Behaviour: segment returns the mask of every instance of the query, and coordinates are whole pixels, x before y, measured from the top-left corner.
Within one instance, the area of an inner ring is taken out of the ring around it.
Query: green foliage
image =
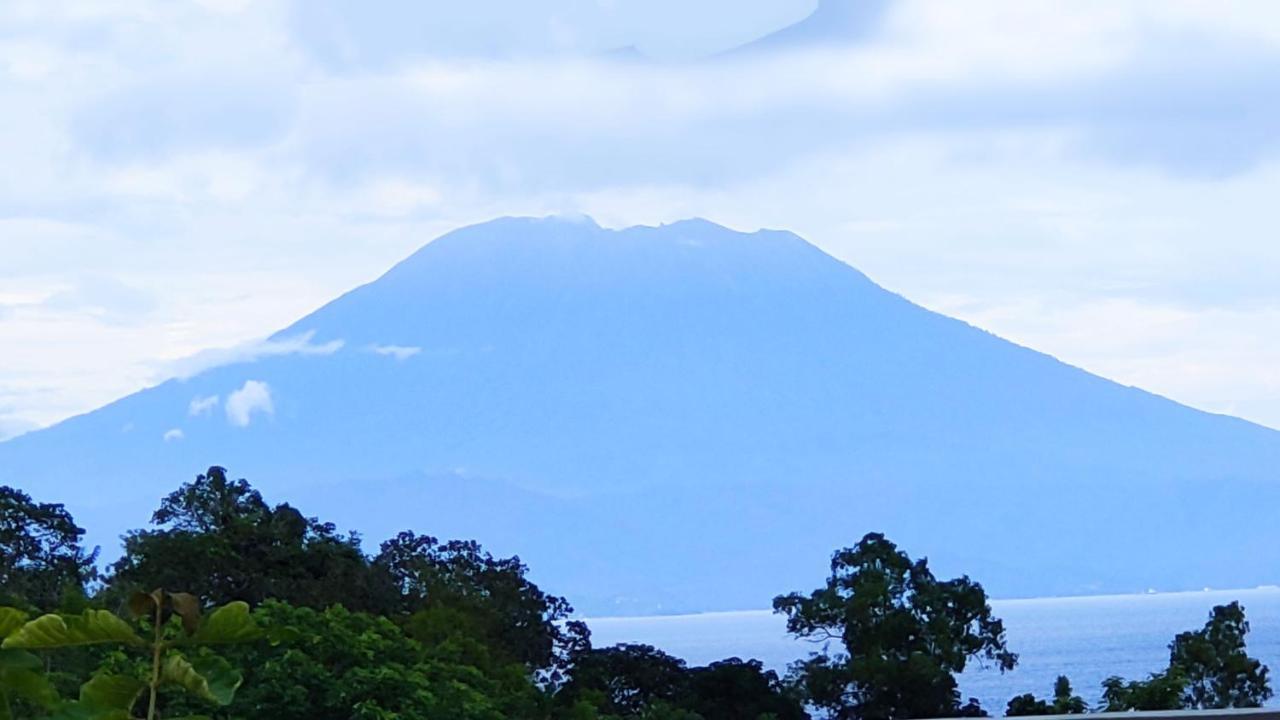
[[[527,579],[528,568],[517,557],[496,559],[471,540],[441,543],[434,538],[405,532],[382,544],[373,564],[375,571],[388,577],[398,590],[400,611],[413,615],[407,628],[416,639],[427,645],[474,642],[473,647],[485,647],[484,657],[473,656],[474,662],[505,664],[518,663],[538,673],[543,681],[553,686],[564,680],[569,656],[589,643],[589,633],[583,623],[568,621],[573,609],[565,599],[547,594]]]
[[[536,587],[519,557],[496,558],[471,541],[443,542],[407,531],[382,544],[376,557],[365,556],[356,535],[345,535],[287,505],[269,506],[245,480],[231,481],[215,466],[165,498],[153,517],[154,530],[131,532],[106,590],[91,599],[84,595],[93,560],[78,548],[81,532],[59,505],[37,505],[21,492],[0,487],[0,596],[11,595],[21,607],[0,607],[0,719],[133,720],[138,715],[227,720],[412,720],[437,717],[464,720],[804,720],[809,706],[839,720],[986,716],[974,699],[962,704],[954,677],[975,660],[1009,671],[1017,661],[980,585],[966,577],[938,581],[924,560],[914,561],[878,533],[834,554],[827,584],[806,596],[794,592],[773,601],[794,635],[825,643],[822,651],[793,666],[786,682],[754,660],[731,659],[697,668],[645,644],[592,649],[586,625],[573,621],[570,603]],[[1102,708],[1111,711],[1258,706],[1271,696],[1267,668],[1244,652],[1249,626],[1238,603],[1215,608],[1203,630],[1179,634],[1170,645],[1170,668],[1141,681],[1105,680]],[[1052,701],[1025,694],[1008,702],[1009,716],[1083,713],[1088,709],[1065,676],[1057,678]],[[128,592],[136,587],[188,586],[195,593]],[[31,619],[26,609],[53,603],[63,611]],[[128,607],[133,623],[102,609],[103,605]]]
[[[692,720],[803,720],[809,717],[798,697],[781,683],[775,672],[765,671],[759,661],[745,661],[735,658],[691,669],[682,661],[648,645],[624,644],[608,648],[590,650],[577,656],[572,678],[556,696],[565,717],[637,718],[678,718]]]
[[[159,677],[163,685],[181,687],[195,697],[223,706],[230,704],[243,678],[224,658],[214,657],[197,658],[194,662],[179,654],[171,654],[162,661]]]
[[[806,596],[796,593],[774,599],[774,610],[787,616],[788,631],[805,639],[840,642],[847,652],[834,654],[819,653],[793,667],[792,674],[808,702],[837,718],[884,719],[938,717],[982,713],[974,701],[961,706],[955,678],[972,658],[992,661],[1002,672],[1013,668],[1018,657],[1007,649],[1003,624],[993,616],[982,586],[965,577],[944,581],[936,580],[925,560],[913,561],[882,535],[873,533],[864,537],[856,546],[835,552],[831,564],[831,575],[825,586]]]
[[[350,611],[337,606],[321,611],[269,601],[255,612],[261,623],[280,631],[281,642],[236,648],[229,657],[250,671],[249,683],[228,710],[232,717],[253,717],[265,712],[274,720],[347,720],[351,718],[456,718],[460,720],[491,720],[539,717],[545,700],[521,666],[488,673],[417,643],[390,619]]]
[[[1169,668],[1142,681],[1125,681],[1117,676],[1103,682],[1103,709],[1107,711],[1240,708],[1259,707],[1273,694],[1269,684],[1269,669],[1247,654],[1245,640],[1250,628],[1243,609],[1236,601],[1227,605],[1214,607],[1206,624],[1201,630],[1181,633],[1170,644]]]
[[[115,644],[137,646],[144,646],[147,642],[137,635],[127,622],[108,611],[91,609],[78,616],[67,616],[52,614],[42,616],[25,624],[6,638],[3,644],[4,649],[46,650],[99,644]]]
[[[1074,694],[1069,679],[1065,676],[1060,676],[1055,680],[1053,702],[1038,699],[1033,695],[1028,693],[1014,698],[1009,701],[1005,712],[1005,716],[1027,716],[1086,713],[1088,709],[1087,703],[1081,697]]]
[[[1243,608],[1235,601],[1228,605],[1213,607],[1209,620],[1202,630],[1179,634],[1170,645],[1170,665],[1179,669],[1186,682],[1182,700],[1185,708],[1234,708],[1259,707],[1273,695],[1268,680],[1269,669],[1247,654],[1244,639],[1250,629]]]
[[[689,673],[689,707],[705,720],[803,720],[809,717],[804,710],[803,704],[793,689],[785,687],[775,672],[764,670],[761,661],[732,658],[703,667],[692,668]]]
[[[270,598],[304,606],[322,608],[334,604],[376,611],[388,610],[394,601],[393,588],[373,572],[360,548],[358,536],[339,534],[333,526],[305,516],[285,503],[271,508],[245,480],[229,481],[223,468],[213,467],[166,497],[151,519],[158,529],[132,532],[125,539],[124,556],[112,566],[111,588],[117,596],[139,588],[184,587],[211,605],[243,600],[254,606]]]
[[[32,607],[41,611],[55,610],[68,591],[83,591],[84,586],[95,577],[94,565],[97,552],[86,553],[79,544],[84,533],[61,504],[36,503],[24,492],[8,486],[0,486],[0,603]]]
[[[1137,681],[1126,681],[1119,677],[1110,677],[1103,681],[1102,712],[1118,712],[1138,710],[1171,710],[1182,709],[1186,680],[1175,670],[1151,674],[1147,680]]]
[[[42,664],[38,657],[27,652],[18,650],[0,650],[0,720],[7,720],[15,715],[13,709],[15,702],[24,702],[36,708],[48,710],[56,706],[58,698],[56,690],[43,672]]]
[[[19,669],[32,674],[36,668],[21,667],[22,653],[29,650],[66,650],[107,644],[144,652],[150,663],[149,672],[135,672],[138,665],[125,662],[123,673],[103,666],[81,685],[77,701],[60,702],[46,678],[36,685],[21,685],[0,668],[0,690],[4,691],[6,714],[9,694],[18,694],[54,712],[55,720],[127,720],[144,695],[147,699],[146,719],[157,718],[157,701],[163,688],[179,688],[203,700],[220,706],[230,703],[243,678],[226,660],[208,655],[190,661],[177,648],[253,640],[262,635],[243,602],[220,608],[205,619],[192,596],[156,591],[131,597],[128,605],[143,630],[149,630],[149,640],[135,632],[130,623],[105,610],[89,610],[74,616],[47,614],[16,627],[18,618],[12,610],[0,608],[0,624],[10,629],[0,649],[0,664],[12,658]],[[31,683],[27,676],[18,679]]]
[[[688,674],[685,662],[651,646],[640,644],[623,644],[608,648],[594,649],[577,656],[572,678],[562,690],[562,701],[575,702],[585,700],[604,716],[640,717],[648,710],[662,703],[670,705],[677,703],[688,693]]]

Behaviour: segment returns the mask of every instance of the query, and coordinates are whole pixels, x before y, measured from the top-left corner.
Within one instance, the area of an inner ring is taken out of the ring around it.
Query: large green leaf
[[[55,712],[49,716],[48,720],[132,720],[132,716],[129,712],[117,709],[103,709],[84,702],[69,702],[59,706]]]
[[[264,634],[250,614],[249,606],[245,603],[237,601],[228,604],[215,610],[206,617],[200,627],[190,638],[193,643],[210,645],[246,642],[259,639]]]
[[[105,711],[118,710],[130,711],[140,695],[147,688],[146,683],[134,677],[119,675],[100,674],[94,676],[80,687],[80,703]]]
[[[6,637],[23,626],[26,622],[28,618],[28,614],[15,608],[9,607],[0,607],[0,638]]]
[[[39,657],[29,652],[18,650],[6,650],[0,649],[0,672],[12,668],[17,669],[38,670],[44,666]]]
[[[58,694],[54,687],[44,674],[29,669],[13,668],[6,668],[0,671],[0,685],[7,695],[21,697],[40,707],[47,709],[53,708],[58,703]]]
[[[163,683],[181,687],[196,696],[223,706],[230,704],[243,679],[241,674],[222,658],[201,658],[192,663],[180,654],[175,653],[168,656],[162,665],[161,678]]]
[[[27,623],[6,638],[2,647],[6,649],[46,649],[109,643],[116,643],[137,646],[146,645],[145,641],[138,637],[124,620],[105,610],[87,610],[82,615],[74,616],[45,615]]]

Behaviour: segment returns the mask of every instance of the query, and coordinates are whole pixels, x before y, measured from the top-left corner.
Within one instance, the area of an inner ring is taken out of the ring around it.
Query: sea
[[[959,679],[962,698],[976,697],[990,714],[1000,716],[1010,698],[1027,692],[1047,698],[1058,675],[1068,675],[1075,691],[1093,706],[1100,700],[1102,680],[1114,675],[1137,680],[1164,669],[1169,661],[1168,646],[1177,633],[1202,628],[1213,606],[1240,601],[1250,626],[1247,642],[1249,654],[1280,673],[1280,586],[1251,589],[1056,598],[992,600],[993,612],[1005,622],[1009,648],[1020,655],[1016,669],[1005,674],[990,666],[970,665]],[[791,663],[823,648],[819,645],[787,636],[784,618],[765,609],[685,615],[587,619],[597,648],[623,642],[651,644],[696,666],[731,657],[760,659],[766,666],[783,674]]]

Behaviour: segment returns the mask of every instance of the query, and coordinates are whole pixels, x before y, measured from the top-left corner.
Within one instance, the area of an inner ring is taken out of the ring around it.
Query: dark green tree
[[[393,603],[394,589],[374,570],[360,548],[358,536],[338,533],[334,526],[306,516],[286,503],[272,507],[245,480],[229,481],[224,468],[215,466],[166,497],[151,519],[157,529],[131,532],[125,539],[123,557],[112,566],[111,589],[118,594],[161,587],[182,587],[215,605],[240,600],[255,605],[272,598],[301,606],[321,608],[337,603],[356,610],[382,611]]]
[[[559,693],[558,699],[569,707],[581,702],[589,704],[602,716],[638,718],[658,709],[674,709],[688,697],[690,677],[685,662],[651,646],[640,644],[621,644],[613,647],[588,650],[577,655],[571,678]]]
[[[1152,675],[1146,680],[1126,681],[1118,677],[1108,678],[1103,684],[1103,711],[1243,708],[1260,706],[1273,695],[1269,683],[1269,669],[1246,653],[1245,638],[1250,629],[1243,608],[1234,602],[1227,605],[1213,607],[1208,621],[1202,629],[1178,634],[1170,645],[1170,661],[1167,670]]]
[[[744,661],[738,658],[731,658],[702,667],[696,667],[689,670],[687,707],[705,720],[805,720],[809,717],[796,693],[782,683],[774,670],[764,670],[760,660]]]
[[[0,603],[30,607],[42,611],[56,610],[68,594],[83,595],[86,586],[95,576],[94,565],[98,551],[86,553],[81,545],[84,532],[61,504],[37,503],[25,492],[8,486],[0,486]]]
[[[373,562],[375,571],[388,577],[399,593],[399,611],[412,615],[407,626],[415,639],[429,645],[453,641],[464,647],[466,638],[484,649],[485,661],[503,664],[518,663],[539,674],[540,679],[553,687],[563,681],[572,654],[589,646],[589,633],[583,623],[569,620],[574,608],[563,598],[547,594],[527,578],[528,569],[518,557],[496,558],[472,541],[439,542],[435,538],[405,532],[384,543]]]
[[[1088,712],[1088,707],[1083,698],[1074,694],[1069,679],[1065,676],[1059,676],[1055,682],[1052,702],[1039,699],[1029,693],[1014,698],[1009,701],[1005,714],[1007,716],[1025,716],[1067,714],[1080,714]]]
[[[844,652],[832,655],[822,652],[793,666],[792,675],[808,702],[839,719],[888,720],[981,714],[975,701],[961,705],[955,675],[963,671],[970,660],[990,661],[1002,671],[1013,669],[1018,657],[1007,649],[1003,622],[994,617],[982,586],[966,577],[949,580],[937,580],[924,560],[913,561],[880,533],[867,534],[856,546],[835,552],[831,562],[831,575],[825,586],[806,596],[796,593],[774,599],[774,610],[787,616],[788,631],[801,638],[843,644]]]
[[[1238,602],[1212,608],[1210,618],[1202,630],[1180,633],[1170,645],[1170,666],[1178,669],[1186,682],[1182,698],[1182,705],[1187,708],[1210,709],[1259,707],[1272,696],[1268,675],[1269,669],[1247,654],[1245,640],[1249,627],[1244,611]]]
[[[271,718],[275,720],[388,720],[420,718],[447,718],[459,720],[497,720],[545,717],[546,696],[534,686],[524,668],[516,665],[497,672],[486,672],[450,656],[450,649],[422,646],[388,618],[352,612],[338,606],[321,611],[268,601],[254,612],[260,624],[272,629],[277,643],[233,649],[227,657],[246,670],[246,684],[227,711],[230,718]]]
[[[1103,691],[1101,712],[1113,712],[1165,710],[1174,710],[1183,708],[1183,695],[1186,685],[1186,681],[1177,670],[1171,670],[1150,675],[1147,680],[1128,681],[1116,676],[1109,677],[1102,682]]]

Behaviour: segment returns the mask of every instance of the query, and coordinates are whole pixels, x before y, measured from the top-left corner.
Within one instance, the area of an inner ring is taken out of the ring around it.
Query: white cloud
[[[420,347],[412,346],[386,345],[375,345],[370,349],[378,355],[394,357],[397,361],[402,361],[420,353],[422,349]]]
[[[338,339],[318,344],[313,344],[314,331],[308,331],[288,338],[253,341],[228,348],[203,351],[191,356],[166,363],[164,374],[173,377],[188,378],[213,368],[234,364],[252,362],[262,358],[287,355],[320,356],[332,355],[344,347],[345,341]]]
[[[195,417],[209,414],[212,410],[218,406],[220,399],[216,394],[211,396],[200,396],[193,398],[189,404],[188,411],[189,416]]]
[[[164,443],[183,440],[186,434],[179,428],[174,428],[165,432],[163,436]]]
[[[274,406],[270,389],[267,383],[248,379],[241,388],[228,395],[225,405],[225,410],[228,421],[235,427],[247,427],[255,414],[274,415]]]
[[[209,0],[202,5],[132,0],[110,4],[0,3],[0,106],[20,108],[0,135],[0,346],[6,350],[0,383],[19,391],[9,416],[43,426],[167,378],[280,353],[337,353],[341,340],[258,340],[386,269],[443,230],[500,215],[587,212],[611,226],[701,216],[742,228],[790,228],[913,299],[971,298],[960,314],[1023,340],[1044,314],[1105,305],[1138,321],[1168,306],[1203,315],[1230,314],[1213,343],[1235,350],[1203,358],[1184,381],[1165,340],[1112,349],[1107,339],[1045,321],[1034,342],[1067,359],[1127,379],[1125,367],[1167,367],[1161,391],[1206,407],[1245,407],[1251,417],[1280,425],[1280,405],[1243,351],[1280,352],[1280,326],[1267,308],[1280,306],[1280,248],[1269,234],[1280,163],[1280,5],[1179,0],[972,0],[961,7],[925,0],[894,2],[878,30],[856,46],[701,62],[603,62],[589,54],[618,46],[721,49],[799,18],[813,1],[598,3],[515,4],[494,26],[463,3],[373,8],[320,2]],[[148,297],[109,288],[76,288],[89,277],[110,277]],[[1179,353],[1204,344],[1191,334],[1179,341]],[[403,12],[445,22],[405,24]],[[409,25],[437,34],[425,44]]]

